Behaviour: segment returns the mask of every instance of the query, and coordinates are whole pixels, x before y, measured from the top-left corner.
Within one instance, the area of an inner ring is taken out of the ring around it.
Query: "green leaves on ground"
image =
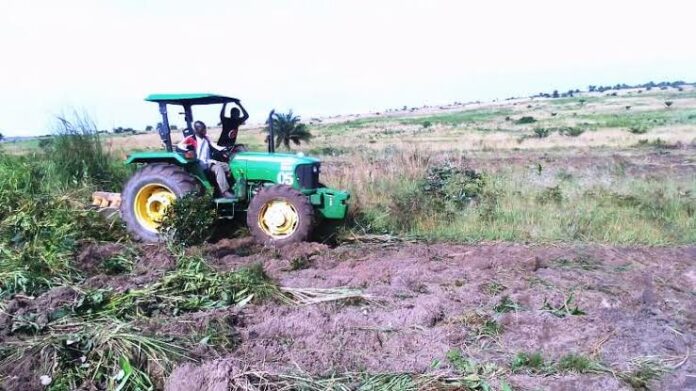
[[[91,321],[84,321],[58,325],[52,328],[52,332],[35,338],[11,342],[13,353],[0,361],[0,369],[12,365],[23,365],[32,364],[45,369],[49,380],[49,390],[97,389],[144,390],[157,388],[152,379],[160,377],[171,369],[175,360],[188,359],[183,348],[160,338],[144,336],[130,325],[111,319],[104,318]]]
[[[548,312],[555,316],[562,318],[569,315],[573,316],[586,315],[586,312],[580,309],[577,305],[573,306],[572,303],[574,299],[574,293],[571,293],[565,297],[562,304],[558,305],[552,305],[545,297],[541,310]]]

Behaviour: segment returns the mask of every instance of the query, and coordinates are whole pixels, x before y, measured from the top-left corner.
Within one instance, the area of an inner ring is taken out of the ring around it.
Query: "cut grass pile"
[[[510,363],[510,370],[512,374],[521,373],[536,376],[550,376],[569,373],[584,374],[609,374],[624,382],[634,390],[641,391],[650,389],[650,382],[660,378],[684,364],[688,357],[657,357],[653,356],[639,357],[632,359],[626,369],[617,370],[590,357],[575,353],[570,353],[562,356],[557,360],[546,359],[541,352],[520,352],[513,357]]]

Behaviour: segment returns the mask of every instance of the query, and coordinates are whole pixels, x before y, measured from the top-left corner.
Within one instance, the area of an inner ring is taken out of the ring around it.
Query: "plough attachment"
[[[99,208],[119,209],[121,204],[121,193],[97,192],[92,193],[92,205]]]

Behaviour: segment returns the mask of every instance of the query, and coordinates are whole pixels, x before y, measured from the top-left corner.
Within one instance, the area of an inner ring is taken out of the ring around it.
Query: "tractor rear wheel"
[[[158,242],[161,238],[158,231],[161,221],[167,208],[178,198],[190,193],[200,193],[200,186],[197,180],[181,167],[169,164],[149,164],[134,173],[126,183],[121,199],[121,214],[127,229],[136,240],[148,242]]]
[[[276,185],[263,188],[251,199],[247,213],[247,225],[255,240],[266,245],[281,246],[288,244],[298,243],[309,239],[314,223],[314,209],[310,203],[308,197],[288,185]]]

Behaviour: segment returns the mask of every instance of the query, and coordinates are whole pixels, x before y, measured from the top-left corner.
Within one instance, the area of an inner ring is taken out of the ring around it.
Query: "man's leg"
[[[230,170],[228,164],[226,163],[216,161],[212,162],[210,168],[215,176],[217,184],[221,194],[229,192],[230,188],[227,177],[227,172],[228,174]]]

